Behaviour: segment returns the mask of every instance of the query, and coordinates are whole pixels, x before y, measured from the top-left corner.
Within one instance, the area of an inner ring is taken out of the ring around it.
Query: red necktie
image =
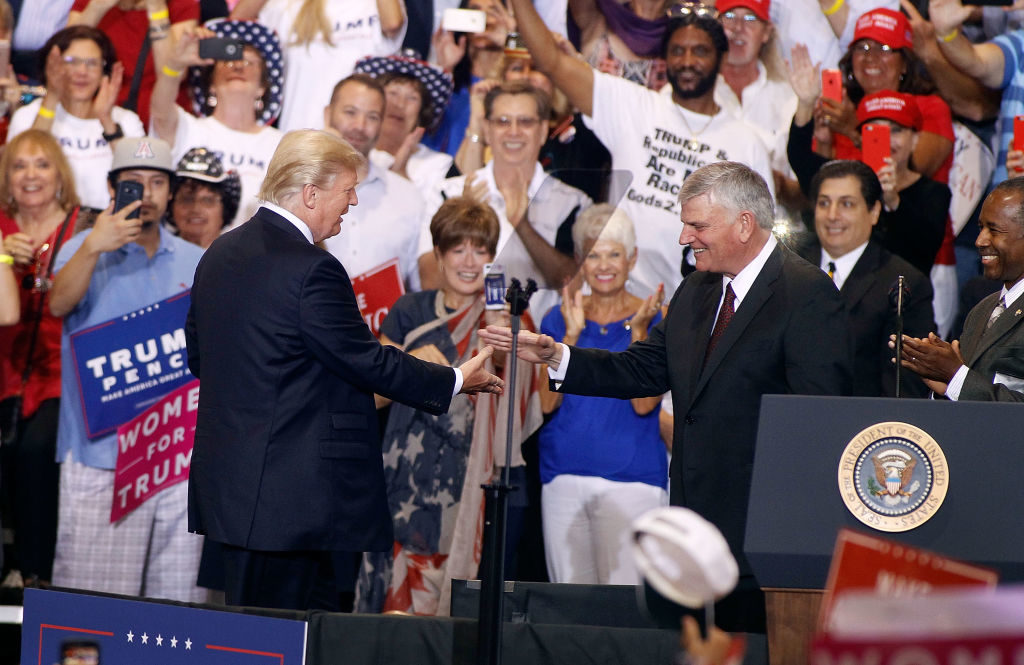
[[[735,294],[730,283],[726,287],[723,301],[716,320],[707,348],[704,360],[705,365],[710,356],[734,315],[734,308]]]

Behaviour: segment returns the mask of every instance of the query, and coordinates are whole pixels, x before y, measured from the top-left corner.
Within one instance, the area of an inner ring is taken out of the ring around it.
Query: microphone
[[[903,310],[905,301],[910,295],[909,289],[906,285],[905,275],[899,275],[896,281],[890,288],[889,294],[890,305],[895,309],[896,315],[895,352],[895,397],[899,398],[901,394],[901,379],[902,371],[901,360],[902,356],[903,316]]]

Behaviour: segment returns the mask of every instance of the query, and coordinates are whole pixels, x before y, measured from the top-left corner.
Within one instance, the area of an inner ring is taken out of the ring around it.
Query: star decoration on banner
[[[191,640],[187,638],[185,642],[185,646],[186,650],[191,650],[191,646],[192,644]]]
[[[162,646],[163,640],[162,635],[158,634],[156,638],[156,645],[158,646]]]
[[[127,641],[129,642],[133,642],[134,634],[133,634],[130,629],[129,632],[127,634]]]
[[[142,644],[148,644],[148,634],[144,632],[141,637],[142,641]]]
[[[170,643],[172,648],[176,648],[178,640],[177,641],[176,636],[172,636]]]

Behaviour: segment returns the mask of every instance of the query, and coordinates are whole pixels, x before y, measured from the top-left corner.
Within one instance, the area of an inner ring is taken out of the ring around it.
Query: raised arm
[[[828,21],[836,37],[841,38],[844,32],[850,13],[850,9],[847,0],[818,0],[822,11]]]
[[[998,113],[1000,98],[999,93],[982,85],[975,79],[960,71],[948,60],[939,46],[934,25],[930,21],[925,20],[909,0],[901,0],[901,4],[909,19],[913,33],[914,51],[927,68],[941,95],[950,106],[954,114],[977,122],[995,117]],[[917,156],[915,150],[915,165],[917,165]]]
[[[201,27],[186,30],[177,38],[164,39],[153,42],[154,66],[157,78],[151,97],[150,117],[152,129],[156,136],[168,142],[173,147],[177,130],[178,116],[176,101],[181,81],[189,66],[213,64],[214,60],[205,60],[198,57],[198,46],[200,39],[215,35],[210,31]]]
[[[1005,60],[1002,50],[994,44],[988,43],[973,45],[962,33],[961,26],[971,12],[970,8],[964,7],[959,0],[930,0],[929,5],[930,15],[941,51],[952,65],[964,73],[990,88],[999,89],[1002,83]]]
[[[531,54],[536,67],[547,74],[558,88],[562,90],[572,104],[586,115],[592,115],[594,82],[593,69],[585,62],[562,51],[533,6],[531,0],[509,0],[518,24],[519,30]]]
[[[127,219],[127,215],[141,206],[141,201],[136,201],[124,208],[116,214],[112,213],[113,203],[106,210],[98,215],[94,226],[78,249],[56,275],[48,297],[51,314],[56,317],[63,317],[73,311],[87,292],[97,261],[103,253],[117,250],[126,243],[135,241],[141,233],[141,219]]]
[[[230,19],[247,20],[255,20],[268,0],[239,0],[230,14]]]
[[[118,3],[118,0],[91,0],[82,11],[71,11],[68,16],[67,26],[82,25],[96,27],[106,13]]]
[[[402,29],[405,25],[406,21],[405,3],[404,0],[378,0],[376,2],[380,23],[380,28],[383,34],[388,38],[394,38]]]

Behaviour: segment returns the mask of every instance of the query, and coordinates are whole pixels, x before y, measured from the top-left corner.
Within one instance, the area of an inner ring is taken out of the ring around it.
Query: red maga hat
[[[895,49],[912,48],[912,34],[908,18],[900,12],[884,8],[880,8],[865,13],[857,19],[853,41],[855,42],[861,39],[871,39]]]
[[[767,22],[771,21],[769,12],[770,6],[770,0],[717,0],[715,7],[722,13],[737,8],[744,8],[748,9],[756,15],[761,20]]]
[[[873,119],[887,119],[906,127],[917,130],[921,129],[922,119],[921,114],[914,97],[908,94],[886,90],[864,96],[857,108],[857,115],[858,125]]]

